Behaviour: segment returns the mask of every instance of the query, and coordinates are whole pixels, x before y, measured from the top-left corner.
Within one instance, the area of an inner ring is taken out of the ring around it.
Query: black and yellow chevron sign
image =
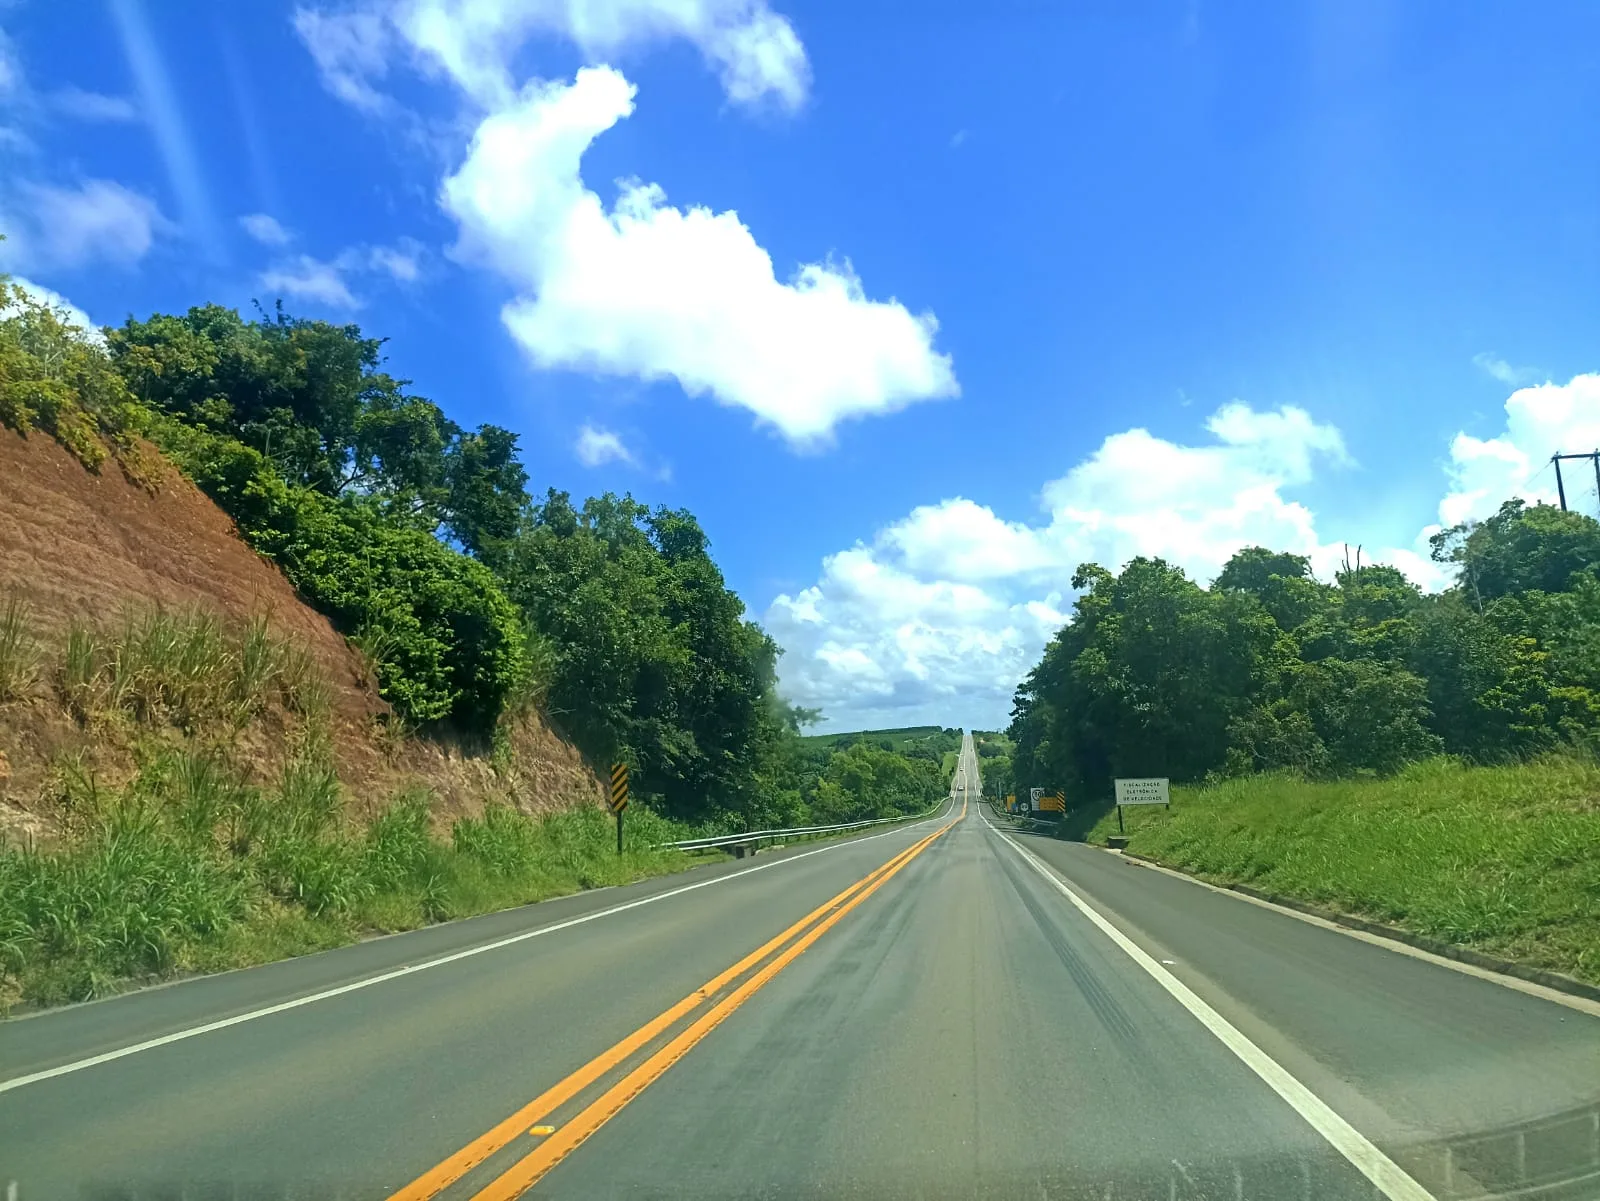
[[[624,763],[617,763],[612,765],[611,774],[610,808],[613,813],[620,813],[628,806],[628,766]]]
[[[1043,812],[1065,812],[1064,794],[1058,792],[1042,796],[1039,801],[1039,810]]]

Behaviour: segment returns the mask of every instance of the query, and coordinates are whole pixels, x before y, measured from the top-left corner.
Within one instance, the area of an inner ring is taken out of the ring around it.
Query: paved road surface
[[[1600,1007],[1565,1006],[1388,950],[1081,846],[999,832],[978,799],[977,760],[967,739],[946,813],[933,821],[369,943],[337,952],[0,1024],[0,1187],[12,1201],[52,1198],[508,1196],[579,1198],[1145,1198],[1600,1197]]]

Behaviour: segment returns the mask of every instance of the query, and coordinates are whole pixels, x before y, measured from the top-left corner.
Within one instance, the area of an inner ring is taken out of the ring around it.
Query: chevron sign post
[[[624,763],[615,763],[611,770],[611,788],[609,802],[609,807],[616,817],[617,827],[617,853],[620,857],[623,852],[623,813],[628,804],[629,785],[628,780],[628,766]]]

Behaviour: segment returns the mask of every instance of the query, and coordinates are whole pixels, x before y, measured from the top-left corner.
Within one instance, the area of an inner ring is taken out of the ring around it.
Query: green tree
[[[634,763],[638,785],[670,814],[692,819],[761,809],[755,795],[760,752],[775,736],[769,696],[775,685],[776,646],[757,626],[743,618],[743,604],[725,585],[699,524],[683,510],[650,509],[628,497],[602,496],[575,508],[565,493],[553,491],[531,512],[519,535],[506,543],[497,560],[511,595],[554,648],[554,668],[548,703],[552,714],[596,762],[620,757]]]
[[[1480,523],[1466,522],[1444,530],[1430,538],[1434,560],[1455,565],[1460,587],[1479,606],[1500,597],[1529,591],[1558,592],[1568,589],[1575,573],[1590,571],[1600,564],[1600,521],[1544,504],[1529,506],[1518,497],[1504,502],[1495,515]]]

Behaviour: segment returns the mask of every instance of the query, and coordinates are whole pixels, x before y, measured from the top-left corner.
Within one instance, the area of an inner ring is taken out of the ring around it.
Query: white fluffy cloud
[[[89,340],[104,345],[104,336],[99,325],[91,319],[84,310],[56,291],[19,276],[12,276],[9,282],[26,293],[33,299],[51,307],[61,319],[84,330]],[[0,319],[12,316],[18,307],[13,304],[0,305]]]
[[[650,380],[674,380],[688,393],[746,409],[798,446],[825,442],[839,422],[959,392],[950,360],[934,348],[937,321],[894,301],[871,300],[848,262],[812,262],[782,274],[736,213],[669,205],[659,185],[625,180],[610,207],[582,180],[581,162],[593,141],[633,112],[635,89],[613,66],[585,67],[570,81],[519,81],[513,67],[526,40],[538,33],[565,35],[592,59],[670,38],[687,39],[718,69],[729,97],[740,104],[768,100],[793,108],[803,100],[809,78],[803,48],[789,23],[756,0],[535,0],[523,3],[410,0],[330,13],[301,9],[295,23],[331,90],[361,108],[382,112],[393,104],[377,87],[399,59],[456,84],[472,108],[477,127],[462,164],[442,183],[441,202],[461,228],[454,256],[502,275],[517,290],[502,319],[536,366]]]
[[[360,246],[347,248],[329,262],[307,254],[300,254],[276,263],[259,275],[260,284],[270,291],[332,308],[353,309],[361,307],[363,301],[351,288],[348,276],[382,274],[399,283],[412,283],[420,277],[421,245],[413,239],[404,238],[395,246]],[[271,243],[275,240],[288,241],[290,236],[272,218],[259,214],[241,219],[248,231],[260,241]]]
[[[334,264],[302,254],[262,272],[260,276],[260,285],[272,292],[296,299],[324,305],[332,308],[355,309],[360,303],[350,289],[340,268]]]
[[[1549,383],[1517,389],[1505,402],[1506,422],[1501,434],[1483,440],[1461,431],[1452,441],[1447,469],[1451,490],[1440,503],[1438,517],[1442,525],[1487,517],[1508,497],[1522,497],[1533,502],[1555,503],[1557,496],[1556,478],[1549,461],[1554,453],[1592,450],[1600,444],[1600,374],[1579,374],[1564,385]],[[1568,501],[1593,491],[1592,480],[1571,467]]]
[[[1183,446],[1138,428],[1108,437],[1093,454],[1041,489],[1042,520],[1034,524],[1003,520],[987,507],[962,496],[919,507],[872,540],[825,558],[818,582],[794,595],[779,595],[766,610],[766,625],[787,652],[780,665],[786,693],[842,726],[902,725],[925,721],[986,726],[1004,724],[1013,690],[1070,612],[1071,578],[1077,565],[1091,561],[1115,568],[1137,555],[1160,556],[1206,581],[1242,546],[1259,544],[1309,555],[1320,573],[1329,574],[1343,549],[1321,542],[1310,511],[1283,491],[1309,482],[1318,466],[1349,462],[1340,431],[1291,406],[1268,412],[1230,403],[1207,420],[1210,443]],[[1370,556],[1396,564],[1430,585],[1439,582],[1430,565],[1409,549],[1392,549]]]
[[[660,41],[682,39],[694,44],[719,74],[729,98],[744,105],[769,100],[792,109],[804,101],[811,77],[803,47],[789,22],[758,0],[382,0],[339,10],[297,9],[293,22],[331,92],[359,108],[379,113],[393,104],[380,90],[396,53],[405,52],[425,68],[446,74],[486,109],[511,104],[518,89],[509,63],[517,47],[536,34],[558,35],[572,42],[592,63],[609,59]]]
[[[635,463],[635,457],[615,432],[586,423],[581,429],[574,448],[576,456],[584,466],[593,468],[612,462]]]
[[[443,203],[461,225],[458,257],[500,270],[523,291],[504,311],[505,324],[537,364],[649,379],[672,377],[688,392],[746,408],[798,444],[822,441],[842,419],[897,409],[922,398],[953,395],[958,389],[949,359],[933,350],[936,322],[896,303],[869,300],[848,264],[805,264],[790,282],[779,282],[770,257],[734,213],[670,207],[658,186],[628,182],[609,211],[579,177],[580,160],[594,138],[633,111],[633,87],[614,69],[588,68],[571,83],[531,84],[513,104],[482,121],[464,165],[443,184]]]
[[[44,95],[31,86],[12,39],[0,28],[0,150],[22,151],[21,163],[9,160],[0,175],[0,230],[7,238],[0,246],[0,269],[11,271],[69,270],[99,263],[129,268],[149,253],[157,235],[173,229],[149,197],[112,180],[92,179],[65,182],[36,173],[37,150],[27,131],[48,109],[83,120],[122,121],[137,117],[129,101],[69,87]]]
[[[4,202],[8,210],[3,216],[8,240],[0,245],[6,263],[27,270],[80,267],[96,261],[126,267],[135,264],[150,250],[157,232],[168,227],[152,200],[114,181],[91,179],[73,187],[27,182],[15,184]]]
[[[380,272],[401,283],[415,282],[420,276],[420,244],[413,239],[403,238],[396,247],[378,246],[355,252],[357,256],[357,262],[370,271]]]
[[[283,246],[291,241],[291,234],[271,215],[264,213],[255,213],[239,217],[240,225],[251,238],[264,245],[273,246]]]

